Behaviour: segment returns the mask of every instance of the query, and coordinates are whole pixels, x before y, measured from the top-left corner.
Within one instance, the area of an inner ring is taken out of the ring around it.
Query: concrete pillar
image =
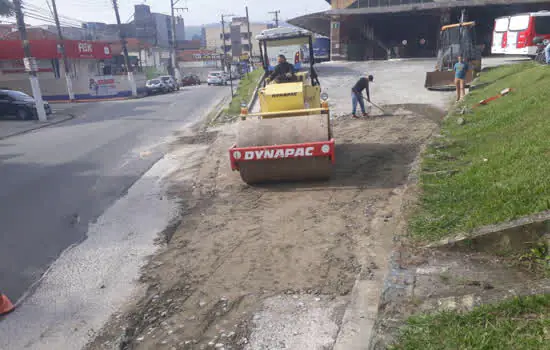
[[[330,55],[330,59],[334,61],[345,60],[344,54],[342,49],[341,30],[341,20],[340,16],[334,16],[331,20],[330,38],[331,42]]]
[[[441,26],[451,24],[451,10],[450,8],[446,8],[441,10],[440,22]],[[439,33],[439,30],[438,31]]]

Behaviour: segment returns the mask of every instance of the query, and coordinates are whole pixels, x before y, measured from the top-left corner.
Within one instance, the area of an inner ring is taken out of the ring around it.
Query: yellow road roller
[[[254,184],[272,182],[321,180],[330,178],[335,158],[335,142],[331,134],[330,114],[327,94],[322,92],[315,67],[311,33],[299,29],[287,28],[275,28],[265,30],[255,37],[259,41],[261,58],[264,71],[263,85],[258,91],[259,113],[250,113],[243,107],[238,127],[237,142],[228,150],[232,170],[239,171],[242,180],[248,184]],[[294,66],[295,72],[291,79],[280,81],[266,81],[274,67],[278,54],[284,54]],[[309,50],[309,63],[305,64],[303,59],[305,49]]]

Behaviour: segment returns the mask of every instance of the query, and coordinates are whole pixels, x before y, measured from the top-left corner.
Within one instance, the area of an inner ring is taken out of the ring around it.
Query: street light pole
[[[137,98],[137,89],[133,73],[133,68],[130,63],[126,42],[125,35],[124,35],[121,27],[121,23],[118,6],[117,0],[112,0],[118,27],[120,40],[122,45],[125,62],[127,68],[128,80],[130,84],[133,96]]]
[[[277,11],[272,11],[268,13],[274,14],[275,18],[275,25],[278,29],[279,25],[279,20],[278,16],[280,12],[280,10],[275,10]]]
[[[170,0],[171,4],[171,9],[172,31],[172,39],[173,43],[172,48],[172,65],[174,68],[175,74],[175,78],[178,84],[182,83],[181,82],[181,74],[178,63],[177,58],[177,46],[176,25],[175,10],[188,10],[188,8],[175,8],[175,6],[180,0],[173,1],[175,0]]]
[[[43,122],[47,121],[47,116],[45,111],[37,73],[37,69],[36,60],[31,55],[30,45],[27,36],[26,28],[24,20],[24,16],[22,10],[21,0],[13,0],[14,7],[17,21],[18,28],[23,45],[25,58],[24,59],[26,68],[29,73],[29,77],[33,96],[35,100],[37,112],[39,120]]]
[[[73,91],[72,80],[70,74],[70,68],[67,57],[64,43],[64,39],[61,28],[56,4],[56,0],[52,0],[52,4],[54,17],[58,33],[58,38],[60,42],[60,48],[63,60],[65,72],[65,76],[69,99],[71,102],[75,100],[75,96]]]
[[[250,70],[251,62],[253,55],[252,41],[250,27],[250,21],[249,17],[248,6],[245,7],[246,12],[247,28],[247,33],[249,46],[248,65],[249,65],[247,75]]]
[[[225,36],[225,22],[224,18],[227,17],[234,17],[234,15],[232,14],[226,15],[222,14],[221,16],[222,34],[222,38],[223,46],[222,44],[223,56],[223,60],[224,70],[225,72],[226,62],[226,57]],[[231,64],[233,62],[230,62],[229,69],[229,75],[231,92],[231,96],[232,98],[234,94],[233,87]]]

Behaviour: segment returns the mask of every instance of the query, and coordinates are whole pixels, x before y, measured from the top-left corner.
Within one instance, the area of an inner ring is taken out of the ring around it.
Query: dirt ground
[[[339,326],[354,283],[361,271],[378,268],[379,261],[390,249],[392,237],[371,231],[371,222],[375,217],[392,220],[391,196],[399,195],[396,190],[406,182],[410,167],[420,148],[438,127],[434,120],[407,110],[405,106],[388,107],[388,115],[357,121],[346,116],[333,119],[333,129],[337,144],[336,165],[330,182],[284,184],[250,187],[242,182],[238,173],[230,170],[227,150],[235,140],[236,124],[229,124],[199,131],[197,135],[180,135],[171,156],[180,157],[185,166],[171,178],[172,194],[182,199],[181,222],[174,223],[164,234],[169,243],[147,264],[141,281],[147,286],[146,295],[128,306],[127,310],[117,315],[87,349],[111,349],[118,344],[120,349],[202,349],[211,348],[242,349],[249,343],[254,315],[260,312],[269,298],[298,296],[335,306],[329,316]],[[334,339],[329,337],[319,347],[329,345]]]

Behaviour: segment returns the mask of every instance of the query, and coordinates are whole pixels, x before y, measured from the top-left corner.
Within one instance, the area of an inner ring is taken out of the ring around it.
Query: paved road
[[[0,141],[0,289],[15,300],[21,297],[66,248],[85,239],[89,223],[96,219],[166,152],[168,146],[165,141],[174,131],[198,120],[225,96],[229,96],[229,88],[200,86],[187,88],[177,93],[129,101],[105,102],[69,107],[80,116],[68,122]]]

